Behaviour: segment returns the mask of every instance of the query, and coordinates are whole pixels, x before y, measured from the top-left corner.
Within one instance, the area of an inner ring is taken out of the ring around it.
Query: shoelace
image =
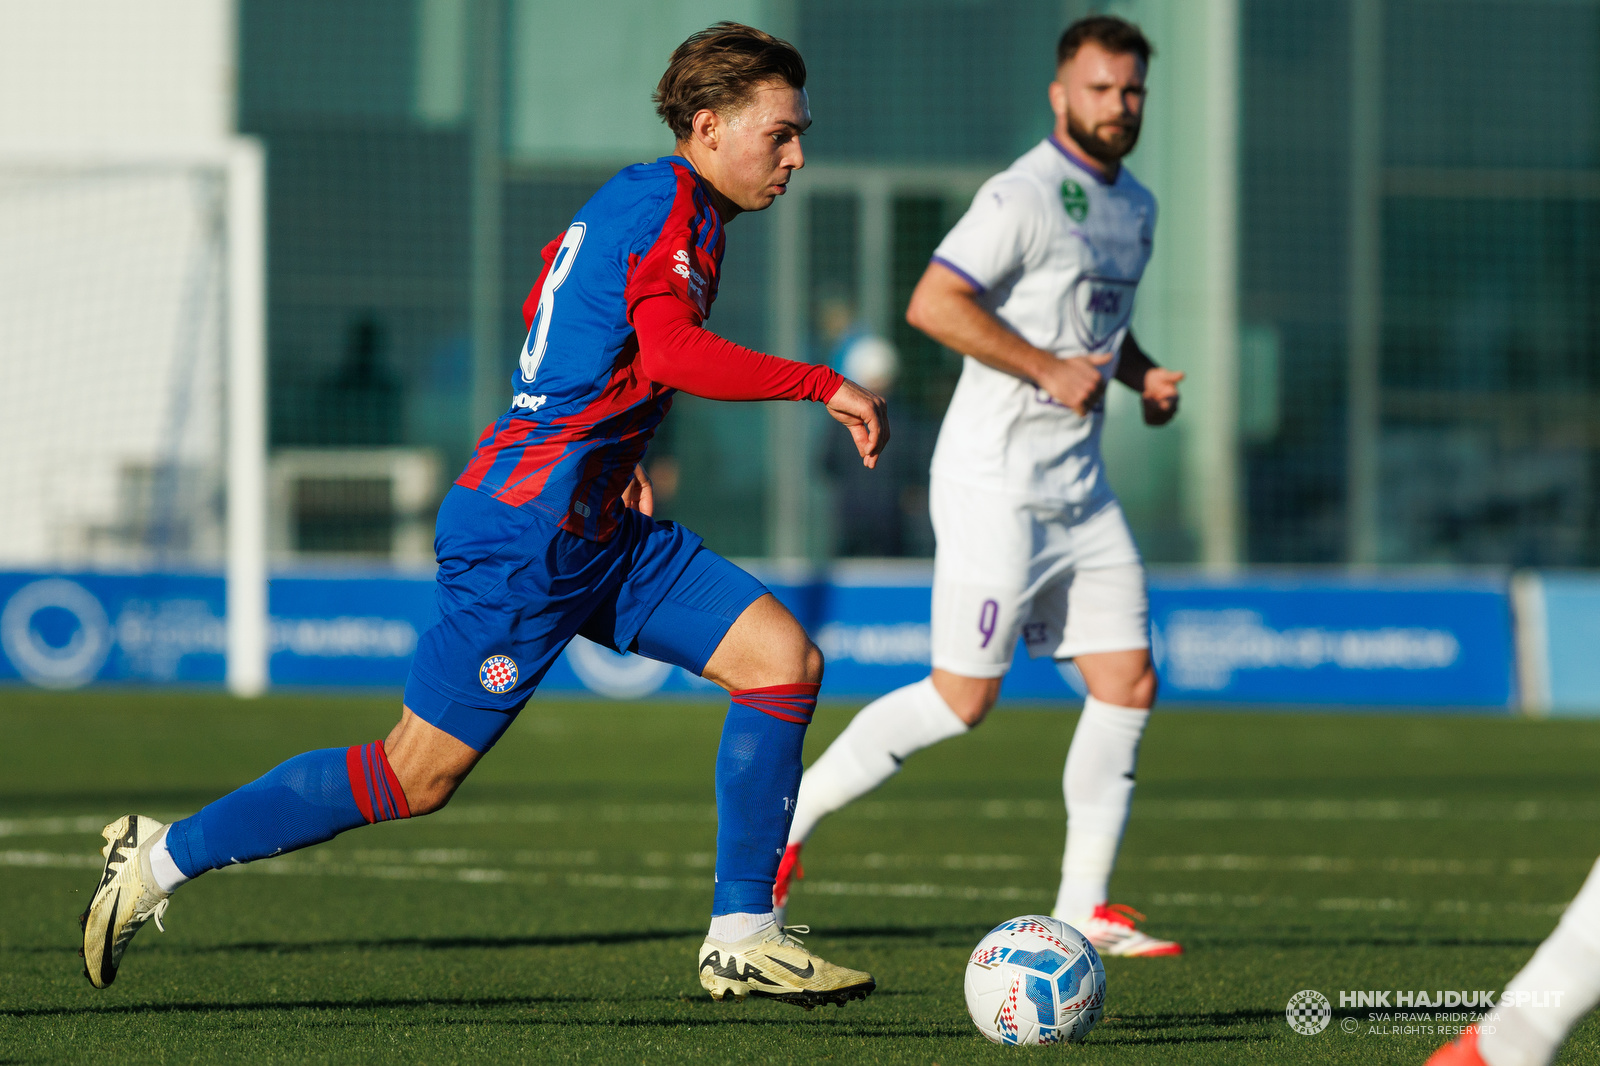
[[[808,934],[811,932],[809,925],[802,924],[790,926],[780,926],[777,939],[780,944],[791,943],[797,946],[803,946],[803,942],[799,937],[791,935],[791,931]]]
[[[170,900],[170,896],[160,900],[148,913],[146,920],[153,919],[159,931],[163,933],[166,931],[162,920],[169,904]]]

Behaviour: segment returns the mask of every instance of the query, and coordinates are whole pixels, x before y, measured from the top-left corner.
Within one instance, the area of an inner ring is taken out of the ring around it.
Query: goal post
[[[269,622],[267,560],[267,483],[265,263],[265,159],[259,142],[242,138],[234,141],[227,150],[228,352],[228,464],[226,593],[227,615],[227,686],[234,695],[248,697],[262,694],[269,685]]]
[[[231,138],[214,142],[163,146],[46,146],[0,142],[0,456],[0,570],[166,575],[222,572],[225,622],[213,653],[225,656],[227,689],[240,696],[259,695],[268,685],[269,637],[266,553],[265,188],[264,151],[252,138]]]

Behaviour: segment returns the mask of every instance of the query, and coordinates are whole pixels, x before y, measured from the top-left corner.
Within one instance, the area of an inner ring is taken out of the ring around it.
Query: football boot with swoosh
[[[105,988],[115,980],[122,955],[135,933],[153,917],[159,929],[170,895],[159,888],[151,871],[149,855],[151,846],[167,826],[146,816],[127,815],[106,826],[102,832],[107,842],[102,851],[105,861],[102,875],[87,910],[79,917],[84,936],[81,952],[85,965],[85,975],[96,988]]]
[[[742,1000],[749,996],[769,998],[810,1010],[821,1004],[844,1005],[848,1000],[863,999],[875,990],[876,982],[870,974],[831,964],[806,949],[794,932],[810,932],[807,926],[784,927],[776,924],[730,944],[708,937],[699,951],[699,974],[701,983],[716,1001]]]

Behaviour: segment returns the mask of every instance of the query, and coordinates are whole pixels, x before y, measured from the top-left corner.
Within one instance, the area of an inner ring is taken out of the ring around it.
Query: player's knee
[[[1132,683],[1129,691],[1128,706],[1140,709],[1147,709],[1153,706],[1159,689],[1159,681],[1154,667],[1147,662],[1142,672]]]
[[[799,670],[800,674],[800,683],[813,684],[821,684],[825,669],[825,661],[822,651],[807,637],[802,637],[804,646],[800,656]]]
[[[766,644],[760,657],[763,662],[761,672],[764,676],[763,683],[767,685],[796,684],[820,684],[824,671],[824,656],[799,623],[790,616],[785,625],[775,627],[766,634]]]
[[[460,783],[460,779],[440,774],[426,774],[407,780],[402,779],[401,783],[412,817],[418,817],[436,812],[447,805]]]
[[[975,728],[983,722],[997,701],[997,692],[992,693],[985,690],[974,694],[950,708],[969,728]]]
[[[1001,685],[1001,678],[972,678],[941,671],[936,669],[933,678],[935,689],[948,708],[971,729],[982,722],[997,701]]]

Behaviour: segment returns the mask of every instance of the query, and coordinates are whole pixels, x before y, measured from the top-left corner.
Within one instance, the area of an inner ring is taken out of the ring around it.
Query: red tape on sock
[[[347,769],[352,795],[358,809],[369,824],[391,819],[411,817],[409,807],[399,782],[388,760],[383,740],[349,747],[346,755]]]
[[[810,724],[821,684],[811,683],[796,683],[734,691],[731,696],[733,702],[761,712],[775,718],[797,724]]]

